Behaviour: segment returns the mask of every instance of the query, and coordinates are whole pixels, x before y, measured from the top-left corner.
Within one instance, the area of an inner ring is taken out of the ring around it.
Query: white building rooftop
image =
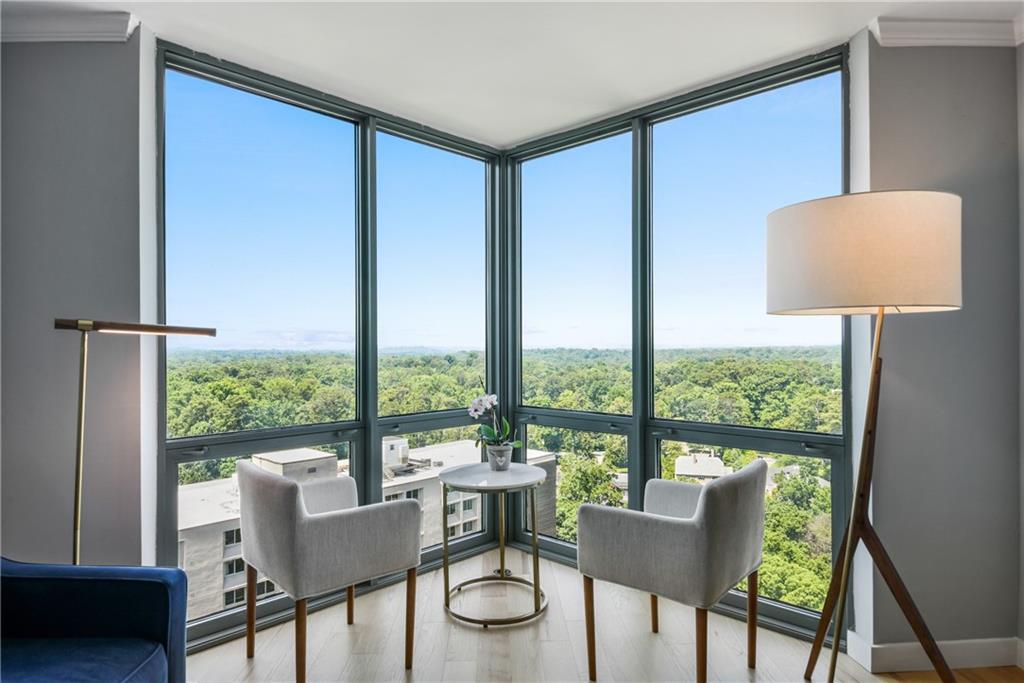
[[[733,468],[724,465],[722,460],[709,452],[693,451],[693,452],[677,457],[675,461],[675,477],[691,477],[701,479],[708,479],[717,478],[733,472]]]
[[[229,478],[178,486],[178,529],[183,530],[239,518],[239,496],[236,475]],[[442,469],[453,466],[480,462],[480,450],[471,439],[409,449],[409,456],[411,467],[406,473],[400,472],[386,475],[383,487],[402,485],[413,482],[436,479]],[[300,448],[270,453],[260,453],[261,458],[280,464],[291,464],[308,460],[319,460],[330,454],[310,448]],[[528,462],[537,462],[554,455],[543,451],[529,449],[527,453]],[[338,469],[344,472],[347,468],[343,463]]]

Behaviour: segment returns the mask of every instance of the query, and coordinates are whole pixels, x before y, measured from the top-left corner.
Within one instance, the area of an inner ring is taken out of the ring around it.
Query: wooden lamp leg
[[[882,362],[879,352],[885,316],[884,307],[879,307],[877,314],[872,351],[871,373],[861,454],[849,526],[843,540],[804,676],[809,681],[828,629],[829,617],[835,608],[833,639],[828,678],[829,683],[834,681],[840,643],[842,638],[844,610],[850,569],[857,544],[863,540],[879,570],[932,662],[943,683],[955,683],[955,678],[911,598],[868,518],[868,505],[872,483]]]
[[[347,586],[346,598],[347,616],[347,624],[351,626],[354,622],[354,601],[355,597],[354,586]]]
[[[821,614],[804,675],[805,680],[811,680],[815,666],[824,642],[831,620],[839,591],[839,585],[847,546],[848,530],[844,534],[833,570],[829,586],[822,609]],[[856,550],[857,540],[856,536],[851,550]]]
[[[653,594],[650,595],[651,611],[651,628],[653,633],[657,634],[659,630],[658,597]]]

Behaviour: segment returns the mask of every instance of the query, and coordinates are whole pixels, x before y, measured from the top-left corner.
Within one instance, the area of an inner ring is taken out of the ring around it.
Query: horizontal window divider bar
[[[478,424],[468,414],[466,410],[461,408],[452,410],[383,417],[378,418],[377,423],[382,435],[398,434]]]
[[[348,441],[362,441],[363,431],[357,422],[344,425],[333,425],[326,427],[320,425],[240,432],[202,437],[191,437],[167,441],[165,447],[166,459],[175,462],[186,462],[217,457],[226,457],[298,447],[327,444]]]
[[[699,424],[700,426],[658,423],[651,422],[647,430],[647,437],[671,441],[690,441],[712,445],[753,450],[758,450],[829,459],[838,459],[844,457],[845,445],[842,435],[810,435],[805,433],[777,432],[773,430]]]
[[[595,122],[519,144],[508,150],[515,161],[522,161],[607,136],[618,126],[628,129],[633,119],[642,118],[645,124],[651,124],[689,112],[716,105],[792,82],[840,69],[846,48],[845,44],[821,52],[679,95],[647,105]]]
[[[399,127],[436,141],[444,141],[453,146],[469,150],[482,157],[491,157],[499,154],[499,150],[489,145],[464,138],[327,93],[194,50],[168,41],[157,40],[158,50],[163,53],[163,63],[167,66],[189,71],[197,75],[215,79],[265,96],[269,96],[294,104],[358,122],[367,117],[375,117],[379,122]]]
[[[663,419],[649,420],[649,429],[678,432],[682,431],[726,433],[736,435],[746,435],[757,438],[767,438],[799,442],[821,446],[831,445],[842,446],[845,442],[843,435],[839,434],[805,432],[782,430],[768,428],[750,427],[739,425],[693,422]]]
[[[617,415],[532,407],[520,407],[515,410],[517,424],[572,428],[609,433],[624,433],[632,427],[634,420],[632,416]]]

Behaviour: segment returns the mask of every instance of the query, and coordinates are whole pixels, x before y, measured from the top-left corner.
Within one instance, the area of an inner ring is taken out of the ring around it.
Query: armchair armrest
[[[0,594],[3,602],[0,628],[5,638],[51,638],[76,637],[139,638],[161,643],[167,653],[170,681],[185,681],[186,575],[178,568],[142,567],[82,566],[22,563],[3,558],[0,562]]]
[[[363,581],[416,567],[419,563],[421,527],[421,511],[418,501],[407,499],[303,516],[299,521],[296,540],[297,570],[295,597],[307,597]]]
[[[337,476],[320,478],[300,484],[301,498],[307,514],[314,514],[356,507],[358,503],[357,487],[354,479],[349,476]]]
[[[644,511],[653,514],[679,518],[692,518],[696,513],[703,489],[702,485],[681,482],[653,479],[648,481],[645,488],[644,503]]]

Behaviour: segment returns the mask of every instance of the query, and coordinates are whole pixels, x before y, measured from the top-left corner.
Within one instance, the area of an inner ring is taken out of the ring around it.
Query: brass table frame
[[[442,544],[443,548],[444,606],[446,613],[458,620],[487,628],[491,626],[505,626],[523,623],[539,617],[548,608],[547,596],[540,587],[539,570],[539,544],[536,517],[536,489],[542,482],[519,488],[490,491],[450,486],[442,482]],[[465,580],[453,587],[449,586],[448,519],[448,489],[481,494],[496,493],[499,497],[498,531],[499,541],[499,568],[490,574]],[[450,607],[451,597],[465,588],[489,582],[503,582],[533,588],[534,611],[508,617],[485,618],[466,615],[456,611]],[[507,493],[529,490],[530,497],[530,510],[532,534],[532,552],[533,566],[532,579],[521,576],[514,576],[505,566],[505,514]]]

